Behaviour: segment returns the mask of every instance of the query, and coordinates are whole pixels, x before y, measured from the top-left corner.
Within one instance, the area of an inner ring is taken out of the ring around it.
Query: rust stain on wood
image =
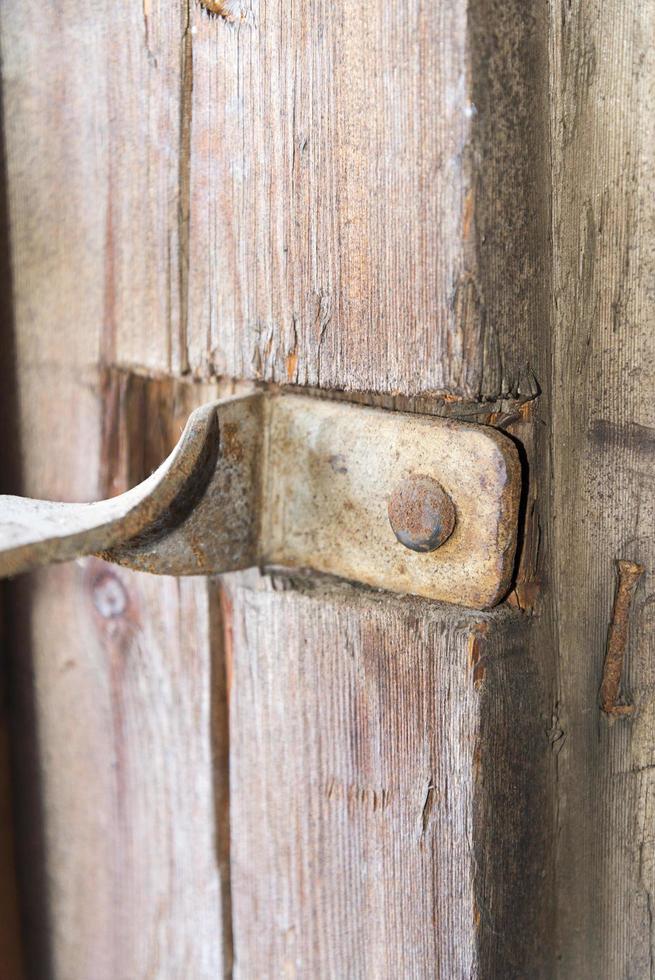
[[[294,380],[296,376],[298,364],[298,356],[297,352],[293,351],[286,356],[285,364],[287,379],[290,382]]]
[[[485,660],[482,652],[485,638],[489,628],[488,623],[484,622],[476,625],[470,634],[468,640],[468,664],[472,674],[474,688],[478,690],[484,681],[486,670]]]
[[[631,605],[638,582],[644,571],[644,566],[632,561],[621,559],[617,561],[618,579],[611,621],[608,633],[607,648],[600,691],[601,707],[606,714],[613,717],[628,715],[634,713],[634,705],[619,703],[621,680],[627,642]]]

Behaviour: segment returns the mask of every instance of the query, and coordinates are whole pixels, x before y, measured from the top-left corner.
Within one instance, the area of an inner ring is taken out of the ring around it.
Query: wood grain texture
[[[190,262],[195,268],[210,256],[215,283],[196,276],[190,295],[190,361],[202,370],[214,363],[220,373],[307,384],[374,390],[405,389],[409,377],[415,377],[416,349],[427,354],[420,384],[429,389],[468,388],[464,350],[467,343],[477,350],[478,323],[457,331],[451,303],[465,264],[460,232],[468,186],[463,157],[473,113],[465,84],[465,5],[441,6],[432,16],[422,3],[350,2],[290,6],[279,2],[255,2],[237,28],[225,19],[210,18],[197,6],[193,13],[193,116],[195,137],[191,152]],[[407,331],[405,345],[388,343],[400,326]]]
[[[14,806],[16,794],[11,765],[10,724],[8,689],[10,685],[7,680],[8,664],[6,637],[0,621],[0,665],[4,676],[0,688],[1,703],[0,708],[0,962],[4,975],[10,980],[21,980],[25,977],[23,943],[21,929],[19,895],[18,891],[16,833]]]
[[[345,389],[367,399],[403,399],[402,408],[443,411],[454,404],[514,426],[530,449],[533,514],[519,606],[542,617],[499,614],[483,619],[410,604],[348,589],[308,596],[301,582],[282,593],[264,582],[230,579],[219,601],[200,584],[154,583],[91,565],[52,571],[24,584],[15,651],[26,673],[16,683],[33,709],[22,716],[37,740],[50,932],[38,964],[67,980],[87,980],[91,962],[99,976],[205,976],[229,967],[225,850],[214,853],[216,821],[225,820],[225,722],[221,720],[220,648],[232,649],[232,885],[237,976],[330,975],[550,976],[552,661],[548,608],[538,603],[548,521],[547,435],[537,412],[516,414],[514,401],[534,397],[550,371],[546,22],[540,5],[486,0],[449,4],[372,0],[333,4],[230,3],[226,16],[209,15],[198,3],[138,2],[97,7],[65,0],[41,31],[42,7],[8,0],[0,24],[25,492],[86,500],[134,481],[164,456],[178,409],[196,396],[186,385],[100,370],[122,365],[148,375],[193,373]],[[223,732],[214,745],[220,800],[212,806],[210,721]],[[513,403],[499,420],[496,399]]]
[[[648,295],[629,290],[648,273],[643,228],[649,205],[635,190],[648,133],[631,143],[649,72],[630,82],[651,14],[581,13],[551,4],[552,118],[548,118],[548,25],[542,5],[490,0],[437,4],[375,0],[333,4],[231,3],[217,16],[193,2],[91,5],[65,0],[45,24],[40,4],[7,0],[0,17],[23,491],[86,500],[135,482],[166,454],[179,415],[210,390],[108,370],[118,364],[147,375],[223,376],[337,389],[423,411],[463,410],[510,428],[526,447],[528,523],[514,601],[523,613],[480,620],[345,589],[308,595],[302,582],[281,593],[269,584],[230,578],[218,602],[213,586],[151,582],[90,563],[25,580],[16,599],[14,652],[26,778],[40,774],[37,796],[22,805],[38,815],[47,892],[33,886],[29,926],[50,926],[34,956],[37,968],[71,980],[119,976],[211,976],[230,969],[226,829],[226,743],[221,648],[232,649],[232,883],[237,975],[474,976],[554,976],[551,766],[560,772],[561,942],[566,970],[587,969],[578,930],[611,947],[615,974],[628,937],[612,940],[618,910],[649,907],[645,885],[633,904],[603,888],[590,827],[625,829],[635,811],[608,790],[584,769],[592,746],[596,646],[611,604],[610,572],[594,572],[593,529],[616,527],[610,505],[597,502],[602,523],[578,510],[557,566],[563,689],[554,695],[553,607],[543,593],[549,552],[551,355],[554,343],[558,447],[587,445],[587,424],[619,425],[607,466],[625,452],[643,460],[650,422],[620,407],[620,385],[634,385],[635,352],[622,351],[608,407],[592,398],[593,371],[608,366],[609,309],[644,331]],[[608,146],[606,178],[596,168],[601,133],[611,126],[583,87],[606,28],[614,44],[603,90],[608,105],[634,107]],[[614,220],[604,260],[580,271],[577,215],[589,194],[593,248]],[[555,135],[557,294],[551,308],[549,122]],[[644,722],[641,753],[641,856],[649,866],[648,726]],[[575,472],[557,448],[557,502],[579,499]],[[590,611],[572,593],[570,568],[600,585]],[[627,189],[640,209],[631,226],[617,221]],[[584,677],[566,698],[578,650],[586,650]],[[594,297],[615,280],[618,294],[596,308]],[[609,211],[595,213],[602,184]]]
[[[18,582],[10,598],[16,759],[19,782],[24,929],[32,974],[75,979],[149,976],[213,977],[229,971],[229,912],[224,825],[225,760],[216,762],[221,684],[211,673],[220,645],[206,583],[154,582],[112,571],[105,576],[94,566],[58,569]],[[124,327],[122,356],[153,371],[185,371],[182,267],[179,145],[185,113],[181,103],[182,40],[185,8],[163,3],[148,27],[148,4],[94,9],[66,0],[46,23],[37,3],[4,5],[0,17],[0,34],[17,396],[15,412],[22,493],[72,500],[96,499],[143,477],[168,453],[195,395],[187,386],[146,386],[137,379],[105,375],[100,367],[115,361],[118,331]],[[158,64],[147,45],[158,45],[163,34],[171,45],[171,58]]]
[[[290,5],[274,0],[232,5],[230,17],[211,15],[198,3],[135,2],[93,9],[79,0],[64,0],[48,30],[39,31],[40,5],[10,1],[3,9],[3,58],[10,153],[20,144],[20,192],[31,194],[31,257],[16,253],[18,273],[38,260],[63,286],[54,304],[43,286],[30,292],[32,330],[40,315],[54,323],[70,291],[89,325],[103,324],[70,338],[94,362],[99,344],[106,361],[146,371],[228,376],[369,392],[438,393],[471,399],[535,394],[530,338],[541,329],[535,299],[543,284],[534,273],[544,256],[534,229],[535,203],[543,192],[534,176],[540,121],[533,94],[545,43],[534,7],[485,1],[433,5],[420,0],[363,0]],[[55,330],[39,359],[62,363]],[[26,170],[25,144],[40,165]],[[42,234],[56,215],[57,236]]]
[[[552,6],[553,237],[554,241],[554,370],[555,582],[560,655],[558,784],[559,952],[563,977],[648,977],[655,971],[653,809],[654,630],[653,575],[655,564],[653,457],[655,422],[652,393],[655,380],[654,298],[655,244],[653,240],[655,140],[652,111],[655,92],[654,3],[607,2],[601,5],[556,2]],[[636,712],[611,724],[599,709],[599,691],[615,588],[616,559],[640,562],[647,570],[633,601],[621,690]]]
[[[19,779],[23,887],[30,967],[34,975],[71,978],[160,977],[216,977],[230,972],[229,881],[226,817],[226,721],[220,633],[215,627],[210,585],[204,580],[180,580],[142,576],[90,559],[23,578],[14,585],[12,643],[15,756]],[[194,399],[207,400],[210,392],[170,382],[147,384],[143,379],[110,373],[93,386],[62,385],[22,414],[24,425],[61,401],[74,403],[87,422],[88,440],[68,443],[55,462],[43,443],[40,454],[57,470],[61,489],[66,494],[66,472],[76,474],[75,459],[85,456],[88,495],[118,490],[147,473],[175,439]],[[46,472],[26,468],[25,483],[36,492],[50,493]],[[98,449],[91,466],[86,448],[95,438]],[[70,493],[81,493],[77,482]]]
[[[32,644],[47,882],[45,917],[49,942],[48,960],[33,964],[35,975],[62,977],[222,976],[223,932],[221,917],[221,842],[216,840],[212,750],[211,659],[207,590],[184,581],[138,578],[90,560],[41,574],[31,597],[30,640]],[[80,635],[78,647],[70,639]]]
[[[198,6],[192,7],[193,93],[190,162],[188,350],[191,369],[289,383],[374,392],[437,393],[479,398],[535,393],[525,343],[537,327],[534,298],[540,287],[531,272],[544,255],[532,251],[534,206],[528,178],[539,119],[523,73],[537,70],[540,36],[533,12],[520,4],[466,3],[442,4],[381,0],[291,5],[272,0],[240,5],[240,18],[211,18]],[[502,117],[503,138],[499,139],[493,120]]]
[[[17,871],[18,857],[16,826],[16,782],[11,763],[11,706],[12,682],[9,674],[10,654],[6,624],[10,591],[6,582],[0,588],[0,912],[0,961],[11,980],[22,980],[25,976],[24,937],[21,927],[21,913]],[[2,422],[2,451],[0,461],[0,486],[4,492],[16,492],[19,488],[19,456],[17,442],[17,387],[15,373],[15,325],[13,316],[11,262],[5,150],[1,124],[2,116],[0,98],[0,350],[0,418]],[[34,848],[33,859],[38,860],[38,849]]]
[[[534,903],[504,889],[502,862],[518,862],[527,896],[542,879],[543,856],[531,865],[532,845],[518,853],[522,841],[535,837],[532,822],[547,797],[539,713],[517,712],[512,702],[519,689],[534,709],[543,695],[525,653],[518,615],[473,613],[419,601],[386,597],[327,583],[302,585],[277,578],[270,583],[251,574],[224,578],[223,610],[230,643],[231,795],[233,910],[237,977],[310,976],[403,977],[492,976],[502,963],[503,975],[517,975],[528,967],[540,975],[529,930],[537,937],[542,925]],[[518,948],[513,929],[518,928],[524,938]]]
[[[124,473],[133,475],[142,454],[159,444],[149,405],[168,405],[137,387],[99,398],[98,362],[150,372],[213,374],[411,398],[424,409],[442,410],[431,394],[475,401],[542,394],[538,406],[507,422],[530,449],[529,524],[515,602],[532,617],[524,657],[506,660],[499,698],[473,696],[455,670],[467,641],[437,612],[431,641],[396,604],[381,613],[372,600],[319,598],[231,585],[236,703],[253,709],[232,715],[233,758],[251,766],[236,775],[233,819],[237,973],[261,968],[267,951],[289,972],[320,957],[393,971],[412,953],[402,942],[383,950],[374,929],[413,929],[423,961],[448,975],[468,966],[491,975],[646,976],[653,970],[652,602],[653,164],[653,3],[550,3],[548,27],[541,5],[485,0],[437,5],[367,0],[336,4],[229,3],[222,17],[191,3],[134,2],[100,8],[65,0],[45,24],[41,4],[8,0],[0,13],[3,89],[24,490],[83,499],[97,495],[103,480],[124,485],[114,465],[117,432],[125,432]],[[117,692],[89,658],[94,650],[119,660],[111,622],[82,643],[77,626],[93,617],[83,571],[68,568],[23,585],[24,624],[13,649],[26,660],[17,686],[36,693],[37,765],[42,772],[46,864],[52,889],[50,949],[41,956],[63,976],[85,976],[92,951],[103,969],[189,969],[219,962],[220,923],[195,962],[172,939],[193,903],[187,878],[163,905],[160,932],[141,946],[131,929],[155,924],[118,908],[117,853],[129,856],[123,878],[148,905],[184,851],[164,797],[186,790],[211,822],[208,782],[199,790],[184,767],[168,774],[161,756],[151,780],[136,779],[136,758],[182,733],[202,769],[210,756],[188,720],[198,703],[208,719],[205,685],[218,625],[215,596],[116,578],[142,616]],[[412,852],[423,783],[403,774],[404,801],[372,809],[397,760],[412,749],[451,783],[457,775],[460,810],[441,853]],[[637,712],[608,726],[597,701],[618,558],[640,561],[648,570],[635,600],[623,688]],[[395,881],[407,881],[397,841],[420,880],[449,898],[432,933],[425,895],[412,890],[412,920],[400,919],[401,893],[369,892],[354,866],[398,869]],[[552,896],[548,753],[557,774],[558,967],[541,962]],[[474,790],[475,754],[467,743],[455,754],[452,730],[422,728],[425,704],[445,703],[487,753],[485,790]],[[106,814],[120,796],[102,765],[122,744],[127,786],[134,798],[134,830]],[[350,743],[338,739],[340,678],[354,713],[361,689],[379,713],[368,731],[348,718]],[[480,889],[451,875],[461,830],[471,827]],[[114,396],[146,423],[146,442],[100,419]],[[406,727],[383,742],[384,681],[403,694]],[[149,813],[170,830],[149,873],[136,864],[137,838],[151,855]],[[333,915],[327,934],[343,925],[344,945],[326,949],[303,886]],[[280,778],[260,799],[248,779],[262,752]],[[339,761],[343,795],[307,794],[314,772],[328,780]],[[193,672],[172,633],[191,621],[198,631]],[[169,690],[188,683],[174,723],[149,684]],[[248,917],[263,895],[280,915],[254,935]],[[104,722],[111,706],[127,722],[142,711],[125,744]],[[329,699],[316,698],[317,667],[302,643],[329,664]],[[216,873],[201,920],[219,922],[221,877]],[[309,847],[338,859],[327,882],[309,861]],[[294,852],[284,818],[292,813],[309,845]],[[361,944],[344,915],[343,895],[361,911]],[[286,682],[286,714],[273,702],[274,663]],[[75,796],[80,779],[100,788],[101,807]],[[315,685],[302,687],[283,659],[290,652]],[[433,640],[460,704],[429,657]],[[546,131],[547,46],[550,54],[550,148]],[[551,695],[549,676],[559,650],[560,690]],[[531,731],[523,756],[507,731]],[[90,725],[91,748],[81,741],[73,717]],[[552,601],[540,594],[550,553]],[[198,844],[194,875],[210,874]],[[552,253],[548,244],[548,189],[552,188]],[[498,649],[518,643],[498,626]],[[390,844],[381,825],[387,815],[396,821]],[[158,668],[137,657],[147,641]],[[276,815],[268,838],[260,821],[268,811]],[[320,739],[302,742],[318,718]],[[555,543],[548,541],[551,490]],[[168,626],[157,632],[164,599]],[[414,682],[402,688],[403,664]]]
[[[297,591],[283,597],[248,585],[227,587],[227,616],[234,633],[231,707],[233,914],[237,976],[458,976],[553,976],[553,802],[549,785],[559,733],[553,723],[553,642],[551,609],[540,595],[548,546],[548,394],[535,411],[496,416],[527,444],[532,485],[526,504],[530,519],[516,603],[535,615],[526,634],[491,620],[483,641],[472,627],[456,639],[444,614],[436,609],[433,635],[420,615],[389,601],[372,613],[373,597],[304,600]],[[391,301],[380,287],[374,260],[366,265],[370,247],[380,265],[402,253],[389,208],[390,238],[374,238],[374,223],[388,203],[387,185],[370,170],[388,166],[380,145],[394,129],[358,119],[372,156],[352,162],[352,183],[361,194],[368,179],[376,191],[349,216],[347,195],[333,204],[359,226],[359,239],[346,239],[337,290],[346,300],[361,281],[375,284],[375,299],[349,306],[347,321],[337,310],[317,332],[332,353],[327,368],[307,369],[306,333],[281,328],[279,314],[264,322],[264,338],[254,352],[255,373],[261,377],[408,394],[439,388],[436,372],[450,372],[449,391],[457,397],[532,396],[550,376],[546,24],[522,5],[480,3],[448,35],[458,57],[458,28],[466,32],[466,60],[459,63],[474,78],[480,108],[466,146],[478,196],[468,199],[469,221],[449,225],[469,263],[455,309],[473,338],[461,359],[472,371],[465,385],[440,347],[439,328],[414,347],[416,325],[399,314],[392,332],[382,317],[369,339],[355,313]],[[291,109],[309,98],[302,85],[271,122],[258,152],[247,155],[247,174],[223,172],[226,217],[240,229],[249,220],[268,233],[268,198],[250,193],[260,171],[285,201],[295,201],[297,181],[280,186],[270,173],[279,127],[291,127]],[[431,854],[417,854],[412,836],[421,800],[415,766],[427,750],[433,763],[446,756],[436,782],[460,794],[460,822],[434,837]],[[295,59],[262,68],[241,50],[281,42],[223,23],[244,73],[239,99],[266,98]],[[282,237],[286,210],[257,251],[248,249],[248,235],[233,235],[245,258],[243,294],[250,310],[261,287],[251,264],[272,262],[265,288],[280,281],[276,263],[289,262],[294,243]],[[480,758],[449,756],[453,731],[431,729],[418,748],[404,729],[422,738],[425,706],[443,697],[470,739],[481,730]],[[394,15],[394,5],[368,6],[359,23],[379,59],[367,67],[372,89],[388,48],[375,47],[379,21]],[[494,653],[473,669],[487,680],[480,698],[467,701],[463,679],[455,674],[458,652],[479,656],[481,646]],[[207,173],[251,135],[220,130],[207,153]],[[229,77],[202,96],[216,57],[197,81],[201,119],[211,116]],[[358,96],[359,66],[352,66],[353,94],[315,118],[332,127]],[[385,814],[376,808],[385,780],[402,786],[395,810]],[[411,79],[385,90],[389,100],[366,103],[371,117],[411,90]],[[327,800],[328,763],[338,763],[342,802]],[[422,153],[402,162],[410,172],[439,140],[432,129],[423,133]],[[194,41],[194,80],[198,78],[202,38],[213,26],[201,20]],[[459,831],[472,827],[471,854],[459,863]],[[450,874],[474,874],[474,888],[453,888]],[[332,166],[345,145],[333,136],[325,153]],[[229,180],[244,182],[244,195],[235,206]],[[202,254],[223,255],[223,244],[215,238]],[[348,243],[362,251],[360,280]],[[437,324],[441,309],[438,287],[431,295]],[[413,290],[422,274],[416,265],[408,273]],[[421,399],[421,410],[441,410],[438,402]],[[323,162],[316,155],[308,172],[313,177]],[[433,190],[438,200],[442,173],[437,169]],[[456,712],[460,696],[468,706],[465,718]],[[426,219],[424,235],[442,234]],[[410,240],[413,199],[406,200]],[[331,93],[331,81],[321,77],[321,93]],[[285,299],[271,290],[271,309]],[[412,679],[405,687],[398,678],[403,668]],[[369,757],[356,756],[363,737]],[[456,693],[450,701],[442,670]],[[424,99],[437,99],[438,83]],[[252,373],[245,357],[240,370]]]

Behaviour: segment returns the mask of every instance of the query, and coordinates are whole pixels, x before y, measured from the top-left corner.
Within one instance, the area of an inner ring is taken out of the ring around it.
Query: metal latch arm
[[[516,544],[521,475],[517,451],[511,440],[496,429],[448,419],[392,412],[333,401],[279,393],[259,393],[206,405],[193,412],[173,453],[146,481],[120,496],[93,504],[64,503],[0,496],[0,576],[10,576],[42,564],[93,554],[144,571],[177,575],[218,573],[260,564],[314,569],[378,587],[485,609],[501,599],[510,585]]]

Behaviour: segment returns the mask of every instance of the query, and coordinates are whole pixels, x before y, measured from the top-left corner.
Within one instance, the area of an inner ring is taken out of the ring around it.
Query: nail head
[[[451,499],[438,482],[430,477],[417,475],[409,477],[397,485],[389,499],[388,506],[389,521],[398,541],[411,550],[419,552],[429,552],[441,547],[453,532],[456,520],[455,509]]]

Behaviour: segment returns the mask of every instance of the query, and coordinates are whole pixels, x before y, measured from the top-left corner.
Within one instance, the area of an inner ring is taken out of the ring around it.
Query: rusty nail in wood
[[[399,484],[394,490],[388,502],[388,513],[390,524],[399,542],[409,549],[419,552],[429,552],[437,549],[449,538],[454,529],[456,517],[452,501],[438,482],[430,477],[424,476],[411,476]]]
[[[639,580],[644,571],[644,565],[621,559],[617,561],[618,577],[611,622],[609,627],[606,653],[600,692],[601,708],[607,714],[613,717],[630,714],[635,710],[632,705],[618,703],[620,686],[627,641],[630,610],[634,594]]]

